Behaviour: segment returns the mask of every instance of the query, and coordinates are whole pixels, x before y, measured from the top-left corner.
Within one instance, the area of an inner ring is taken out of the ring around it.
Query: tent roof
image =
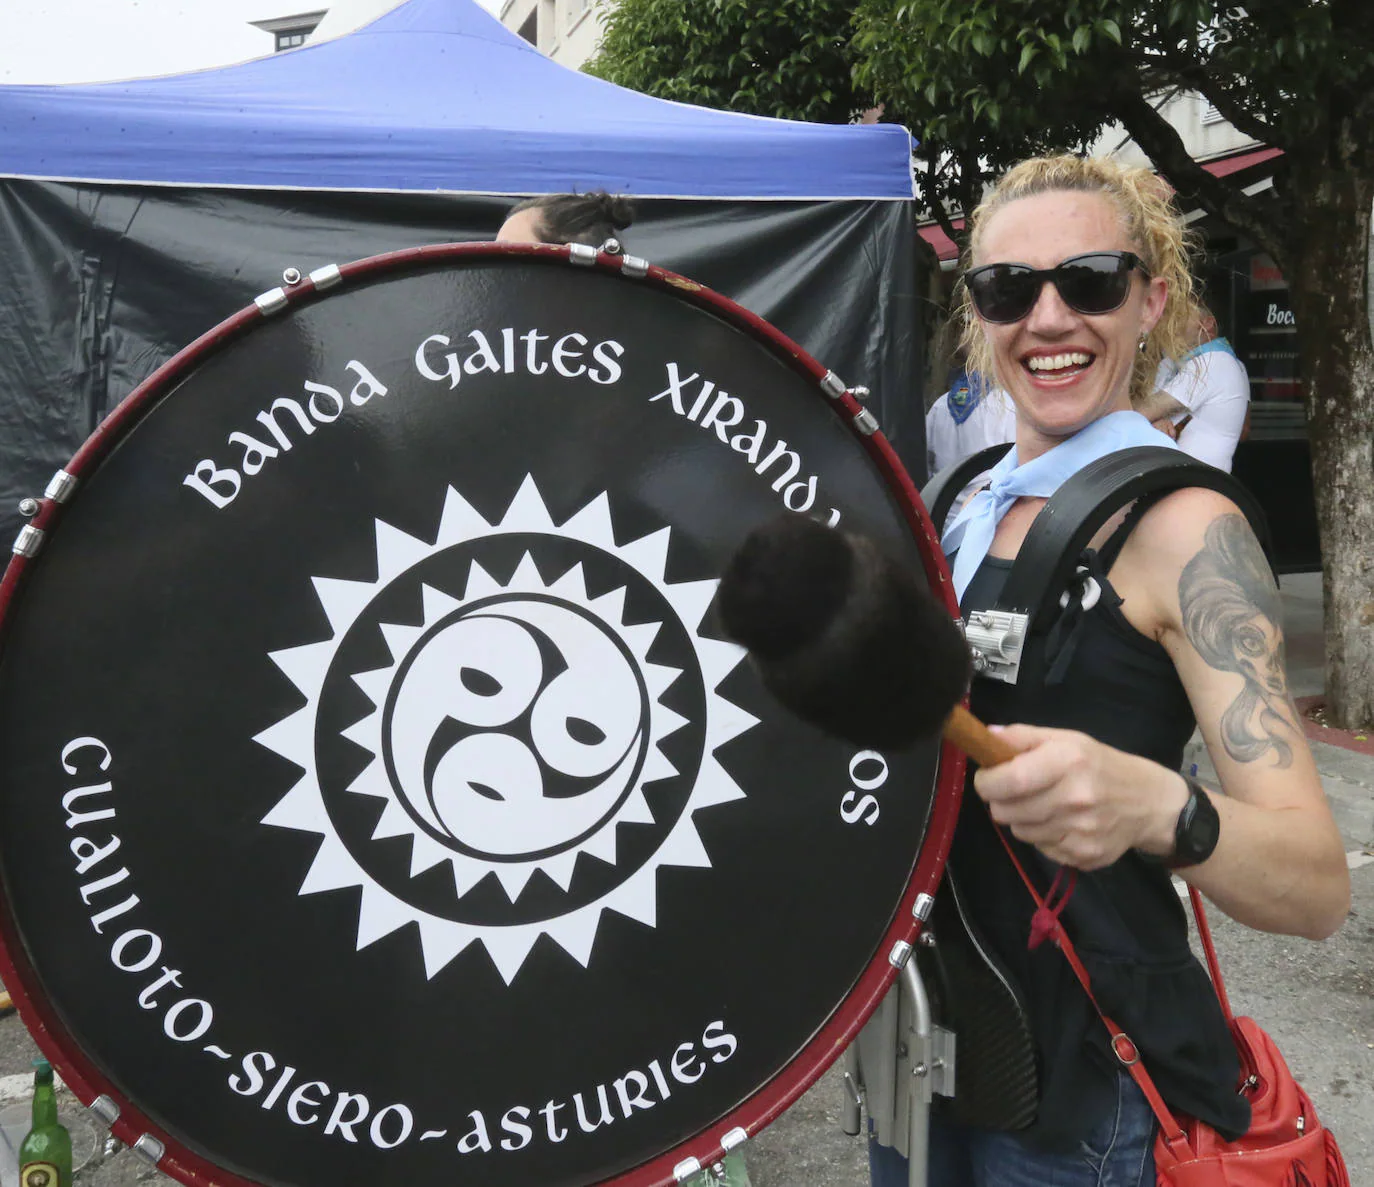
[[[639,195],[750,199],[911,198],[910,137],[897,125],[817,125],[722,112],[656,100],[552,63],[471,0],[410,0],[348,36],[253,61],[207,71],[127,82],[61,86],[0,86],[0,175],[70,180],[204,186],[521,194],[596,188]]]

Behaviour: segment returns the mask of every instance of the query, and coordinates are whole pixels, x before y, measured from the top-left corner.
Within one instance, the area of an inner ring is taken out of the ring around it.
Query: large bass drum
[[[889,986],[945,859],[963,766],[935,741],[906,753],[855,752],[780,711],[712,618],[717,576],[746,531],[787,508],[869,533],[947,597],[927,518],[877,426],[843,384],[770,327],[698,285],[629,257],[575,248],[450,244],[295,276],[177,355],[125,402],[50,485],[0,585],[0,841],[4,981],[39,1044],[77,1095],[167,1174],[187,1184],[357,1185],[453,1182],[488,1187],[673,1184],[746,1139],[790,1105],[848,1043]]]

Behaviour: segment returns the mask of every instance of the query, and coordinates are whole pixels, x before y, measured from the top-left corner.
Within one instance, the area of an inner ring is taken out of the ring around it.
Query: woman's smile
[[[1031,350],[1022,356],[1021,365],[1029,374],[1032,381],[1039,387],[1047,389],[1056,389],[1070,386],[1083,378],[1095,361],[1097,355],[1085,349],[1060,347]]]

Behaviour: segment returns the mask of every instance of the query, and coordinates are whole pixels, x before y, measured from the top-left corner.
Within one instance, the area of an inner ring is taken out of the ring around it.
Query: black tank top
[[[1236,1092],[1240,1064],[1209,976],[1190,950],[1186,913],[1166,868],[1130,851],[1110,867],[1081,875],[1061,918],[1086,966],[1099,1002],[1137,1044],[1146,1068],[1169,1106],[1234,1138],[1250,1126],[1249,1103]],[[1022,668],[1017,685],[976,677],[970,698],[973,711],[989,723],[1022,723],[1080,730],[1111,746],[1178,768],[1195,722],[1185,691],[1165,648],[1132,628],[1106,575],[1144,507],[1139,507],[1098,553],[1086,552],[1083,560],[1102,591],[1096,604],[1084,612],[1075,600],[1050,633],[1047,655]],[[1041,1093],[1037,1122],[1024,1136],[1050,1149],[1074,1149],[1115,1102],[1117,1065],[1106,1031],[1060,951],[1049,943],[1027,950],[1033,904],[969,783],[952,851],[951,868],[970,916],[1023,991],[1039,1054]],[[964,593],[964,612],[993,606],[1013,562],[987,557]],[[1032,847],[1012,840],[1018,856],[1043,896],[1057,867]]]

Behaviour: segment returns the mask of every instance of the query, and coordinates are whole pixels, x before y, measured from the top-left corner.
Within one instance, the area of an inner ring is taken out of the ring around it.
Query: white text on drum
[[[468,335],[474,349],[460,362],[459,351],[450,350],[442,354],[431,347],[448,348],[452,344],[448,336],[440,334],[429,335],[417,348],[414,358],[416,370],[430,381],[448,380],[450,390],[457,387],[463,375],[476,375],[481,373],[512,374],[522,369],[529,374],[542,375],[552,366],[554,372],[569,380],[584,375],[593,382],[602,385],[615,384],[623,373],[618,361],[626,349],[614,340],[601,341],[592,346],[592,358],[599,367],[583,362],[583,351],[589,344],[588,337],[576,332],[564,334],[553,343],[545,362],[541,357],[540,346],[552,337],[532,329],[518,335],[512,327],[499,330],[502,351],[499,357],[483,330],[471,330]],[[517,338],[525,347],[523,353],[516,348]]]
[[[65,774],[92,781],[66,791],[62,797],[67,829],[73,831],[116,818],[112,780],[101,780],[114,763],[110,748],[97,738],[87,736],[71,739],[61,751],[60,762]],[[174,1041],[193,1042],[205,1036],[213,1022],[213,1009],[208,1001],[187,996],[168,1003],[167,986],[181,988],[182,971],[162,964],[159,973],[140,990],[137,1001],[141,1009],[163,1011],[163,1032]],[[99,909],[90,920],[97,935],[106,935],[106,925],[134,910],[141,901],[128,885],[130,871],[123,865],[111,873],[101,868],[98,876],[78,887],[84,905]],[[164,942],[155,932],[142,928],[130,928],[113,937],[109,954],[111,962],[121,972],[132,974],[148,972],[161,958]],[[94,836],[79,832],[70,842],[77,876],[85,878],[119,851],[121,838],[103,825]],[[126,896],[108,905],[104,892],[122,887],[113,897]]]
[[[887,780],[889,772],[888,763],[878,751],[864,750],[855,754],[849,763],[849,777],[854,786],[845,792],[841,799],[840,814],[845,823],[851,825],[860,823],[872,827],[879,818],[881,808],[878,798],[871,793],[881,787]]]
[[[304,381],[305,396],[299,399],[283,396],[274,400],[268,409],[258,412],[255,419],[267,430],[275,444],[241,431],[230,432],[226,443],[242,451],[236,467],[221,468],[213,459],[202,459],[183,480],[183,484],[204,497],[217,508],[224,508],[239,495],[244,478],[257,475],[268,461],[293,448],[291,433],[297,431],[303,436],[311,436],[319,425],[333,424],[342,415],[346,403],[361,407],[375,396],[385,396],[389,390],[358,360],[351,360],[344,366],[356,379],[347,397],[337,388],[309,380]]]
[[[360,1143],[354,1128],[370,1120],[365,1133],[373,1145],[382,1149],[391,1149],[407,1141],[414,1132],[415,1120],[412,1110],[404,1104],[392,1103],[374,1111],[366,1094],[331,1089],[327,1083],[317,1080],[303,1080],[282,1100],[298,1071],[294,1066],[284,1065],[271,1082],[271,1086],[260,1103],[262,1109],[270,1111],[280,1103],[288,1119],[297,1126],[312,1127],[323,1122],[322,1133],[326,1136],[337,1134],[350,1143]],[[254,1097],[269,1085],[268,1073],[278,1068],[277,1060],[267,1051],[253,1051],[242,1057],[241,1071],[228,1077],[229,1088],[240,1096]],[[320,1112],[332,1095],[333,1100],[326,1120]]]
[[[637,1110],[648,1110],[672,1097],[673,1086],[693,1085],[707,1073],[710,1063],[723,1064],[738,1050],[738,1041],[719,1019],[706,1025],[699,1041],[702,1051],[698,1051],[697,1042],[689,1041],[679,1044],[670,1058],[650,1060],[645,1071],[634,1069],[587,1094],[592,1100],[590,1107],[582,1092],[574,1092],[571,1101],[549,1100],[536,1110],[524,1105],[513,1105],[500,1116],[499,1149],[510,1152],[521,1150],[540,1139],[559,1145],[577,1130],[588,1135],[621,1119],[629,1120]],[[486,1116],[481,1110],[472,1110],[467,1117],[470,1126],[456,1145],[461,1154],[490,1153],[496,1148]],[[530,1121],[536,1115],[543,1118],[542,1124]]]
[[[738,1049],[738,1041],[719,1019],[706,1025],[699,1040],[680,1043],[669,1058],[649,1060],[646,1070],[633,1069],[588,1093],[574,1092],[570,1100],[549,1100],[537,1109],[515,1104],[500,1115],[496,1129],[480,1108],[466,1114],[465,1130],[455,1145],[460,1154],[520,1151],[540,1139],[558,1145],[577,1132],[588,1134],[669,1099],[675,1087],[695,1085],[714,1064],[726,1063]],[[413,1110],[403,1103],[391,1103],[375,1110],[367,1094],[332,1088],[327,1082],[304,1078],[295,1066],[281,1063],[268,1051],[253,1051],[242,1057],[239,1070],[227,1077],[230,1090],[245,1098],[258,1098],[262,1110],[280,1109],[294,1126],[320,1127],[323,1136],[336,1136],[356,1145],[366,1139],[379,1149],[395,1149],[416,1135],[416,1120]],[[423,1131],[419,1141],[433,1140],[450,1135],[448,1129]]]
[[[729,434],[729,430],[742,423],[745,416],[745,403],[705,378],[693,397],[687,389],[701,377],[695,372],[684,378],[675,362],[666,363],[668,387],[649,398],[649,403],[667,399],[675,413],[704,429],[712,430],[721,442],[745,457],[758,476],[771,478],[772,490],[782,493],[784,506],[793,511],[806,513],[815,505],[818,478],[813,474],[803,480],[797,478],[802,459],[784,440],[776,439],[765,455],[763,446],[768,436],[768,424],[762,419],[755,419],[753,432]],[[832,527],[839,521],[841,512],[831,507],[827,522]],[[777,463],[779,467],[772,476],[764,473]]]

